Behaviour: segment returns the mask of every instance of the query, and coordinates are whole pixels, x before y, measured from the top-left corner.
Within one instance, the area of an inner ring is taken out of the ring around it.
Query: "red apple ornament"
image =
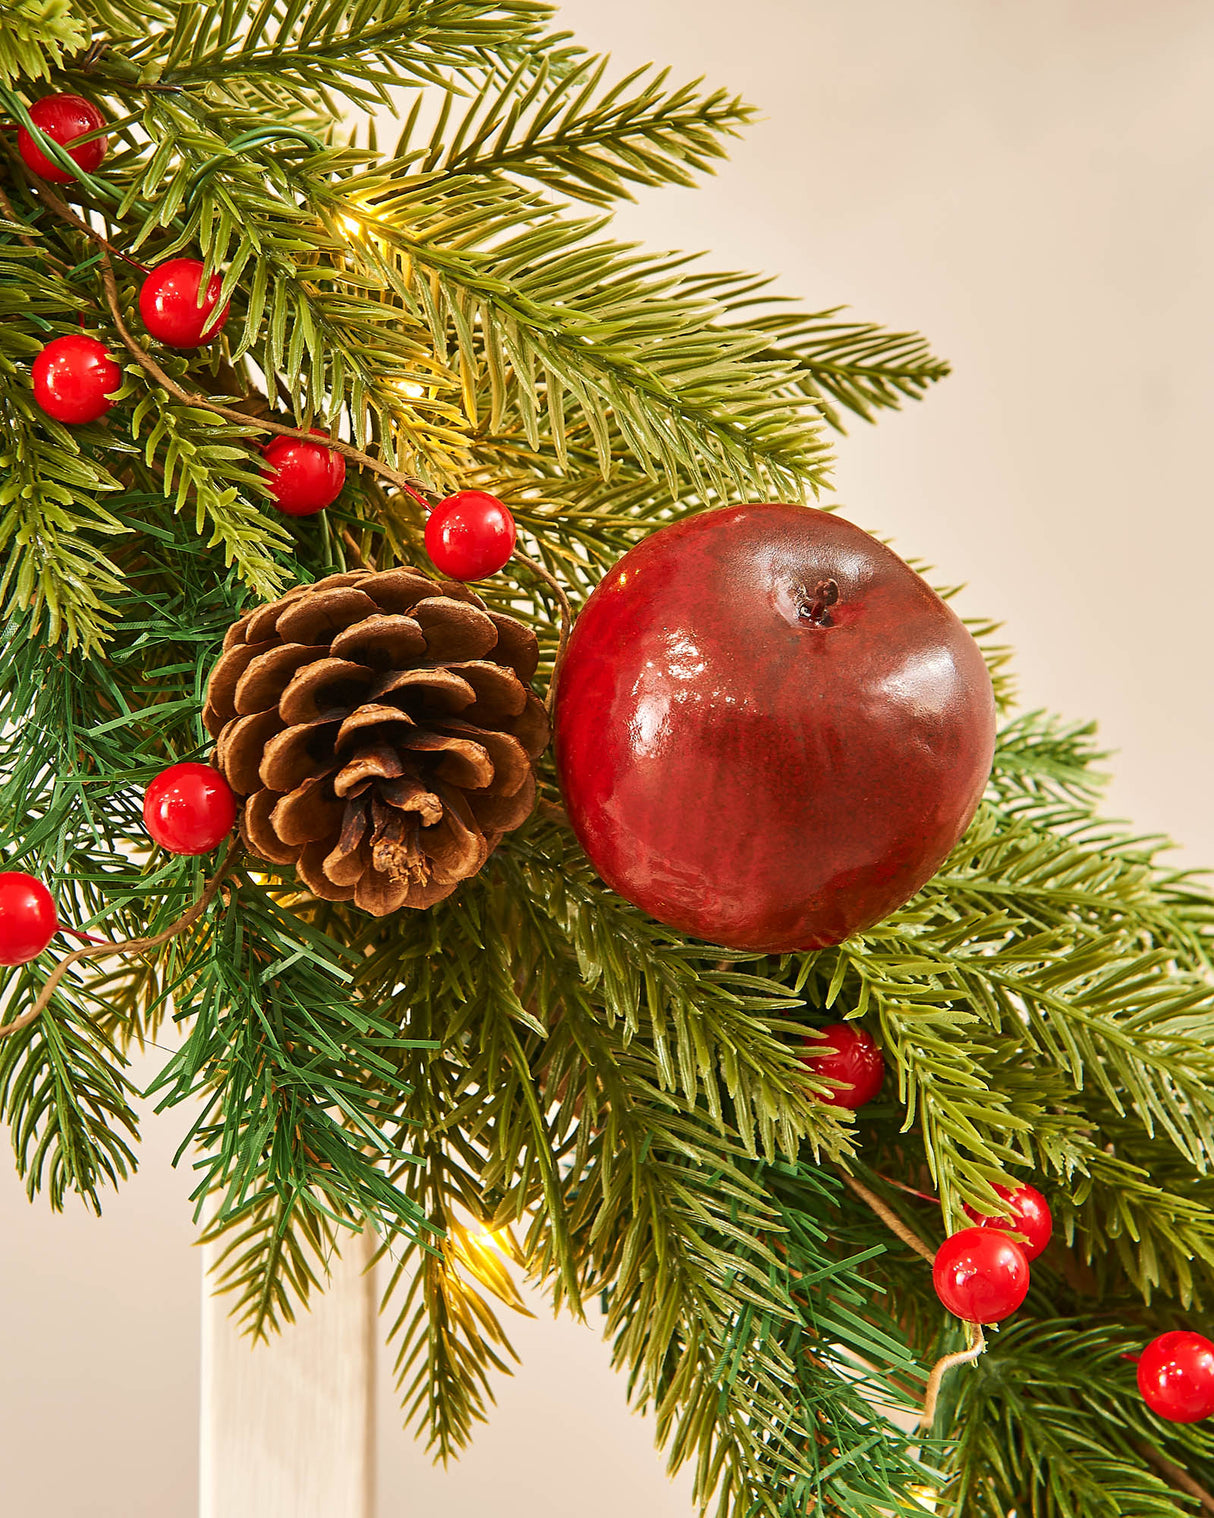
[[[995,732],[994,694],[981,652],[954,612],[893,552],[839,516],[794,505],[770,504],[720,508],[664,527],[630,550],[605,577],[579,616],[561,673],[556,707],[557,761],[569,818],[593,865],[612,888],[669,926],[714,943],[765,952],[817,949],[834,944],[882,919],[909,899],[933,874],[968,825],[989,775]]]
[[[47,947],[59,928],[54,900],[44,884],[35,877],[20,871],[0,871],[0,965],[17,966],[37,958]]]
[[[805,1037],[805,1063],[815,1074],[846,1083],[818,1098],[825,1103],[855,1110],[873,1100],[881,1089],[885,1068],[883,1054],[867,1030],[852,1023],[836,1023],[820,1028],[821,1039]],[[814,1050],[826,1046],[834,1050],[832,1054],[814,1054]]]
[[[93,173],[107,153],[108,139],[102,135],[76,147],[71,146],[77,139],[105,126],[105,118],[93,103],[76,94],[57,94],[43,97],[29,107],[30,120],[45,136],[67,148],[68,155],[85,173]],[[30,131],[22,125],[17,134],[17,151],[31,173],[52,183],[71,184],[75,177],[44,153]]]
[[[1214,1343],[1192,1331],[1172,1331],[1160,1335],[1149,1344],[1138,1361],[1137,1378],[1139,1389],[1149,1407],[1162,1418],[1181,1423],[1198,1422],[1214,1415]]]
[[[1032,1186],[1022,1185],[1012,1190],[996,1184],[994,1189],[1008,1204],[1007,1215],[982,1215],[966,1204],[963,1209],[976,1226],[1021,1235],[1021,1246],[1030,1262],[1041,1254],[1049,1242],[1052,1232],[1052,1217],[1045,1197]]]
[[[933,1266],[933,1283],[938,1297],[947,1310],[964,1321],[984,1324],[998,1322],[1017,1310],[1024,1301],[1030,1282],[1029,1264],[1021,1247],[1004,1233],[976,1227],[961,1230],[947,1238],[937,1252]]]

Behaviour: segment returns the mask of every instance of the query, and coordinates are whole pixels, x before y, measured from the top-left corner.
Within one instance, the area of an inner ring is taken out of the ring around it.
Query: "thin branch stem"
[[[1182,1468],[1145,1443],[1136,1441],[1134,1447],[1139,1454],[1159,1471],[1161,1475],[1175,1487],[1197,1499],[1205,1512],[1214,1513],[1214,1497]]]
[[[69,266],[51,254],[45,246],[40,246],[38,242],[23,231],[17,231],[15,235],[18,241],[35,253],[43,260],[64,272],[69,272]],[[19,226],[24,225],[4,189],[0,186],[0,210],[7,219]]]
[[[118,248],[80,216],[57,195],[43,184],[35,192],[38,198],[61,220],[74,226],[107,251],[131,265],[146,275],[151,272],[150,267]]]
[[[368,562],[349,529],[343,526],[340,535],[342,540],[358,568],[365,569],[374,569],[374,564]]]
[[[112,317],[120,339],[139,365],[165,390],[186,405],[203,407],[253,432],[266,432],[316,443],[316,433],[262,419],[220,404],[205,394],[186,390],[172,379],[152,356],[132,337],[122,317],[116,282],[108,258],[103,258],[100,271]],[[325,446],[388,480],[398,488],[424,504],[429,504],[420,492],[421,485],[343,440],[327,436]]]
[[[842,1174],[843,1181],[886,1225],[889,1229],[915,1252],[930,1263],[934,1262],[935,1252],[916,1234],[878,1197],[864,1185],[848,1174]]]
[[[78,961],[115,955],[136,955],[157,947],[189,928],[201,915],[217,893],[239,846],[234,839],[229,845],[214,875],[192,906],[167,929],[153,936],[120,941],[91,944],[72,951],[61,958],[49,975],[31,1008],[13,1021],[0,1027],[0,1038],[7,1038],[27,1027],[38,1019],[49,1004],[59,984],[70,967]]]
[[[943,1378],[947,1371],[959,1365],[974,1362],[985,1352],[986,1342],[980,1325],[967,1323],[967,1335],[969,1339],[969,1346],[966,1350],[953,1353],[940,1358],[933,1367],[927,1383],[922,1411],[918,1423],[919,1430],[928,1431],[934,1424],[937,1404]]]
[[[517,551],[513,557],[527,567],[552,590],[557,599],[560,614],[561,626],[553,670],[546,702],[547,710],[550,716],[554,706],[559,674],[564,660],[572,625],[572,612],[566,592],[557,579],[540,563]]]

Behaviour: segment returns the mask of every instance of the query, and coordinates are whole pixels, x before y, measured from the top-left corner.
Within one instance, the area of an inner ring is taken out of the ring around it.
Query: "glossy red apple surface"
[[[629,551],[605,577],[578,617],[559,681],[556,713],[557,761],[569,819],[590,860],[609,886],[671,927],[717,944],[770,952],[826,947],[880,920],[908,900],[932,875],[964,831],[981,796],[992,762],[995,721],[993,692],[982,655],[956,614],[892,551],[841,517],[791,504],[724,507],[663,527]]]

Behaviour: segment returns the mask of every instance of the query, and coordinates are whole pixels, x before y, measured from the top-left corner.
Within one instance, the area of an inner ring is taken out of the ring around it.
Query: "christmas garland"
[[[254,1338],[289,1322],[349,1229],[380,1231],[405,1418],[445,1458],[467,1442],[511,1353],[498,1306],[521,1305],[503,1254],[576,1314],[597,1298],[632,1397],[720,1513],[1164,1514],[1214,1503],[1214,1329],[1204,1311],[1214,1253],[1210,897],[1098,817],[1091,731],[1009,711],[1005,656],[879,542],[796,501],[825,483],[828,427],[919,395],[947,371],[917,338],[769,303],[761,282],[635,254],[548,197],[607,205],[634,184],[686,183],[749,116],[740,102],[641,71],[616,85],[525,0],[237,8],[17,1],[0,5],[0,402],[3,406],[0,960],[11,966],[0,1027],[0,1098],[29,1189],[98,1201],[135,1163],[127,1052],[173,1015],[183,1039],[152,1086],[162,1105],[193,1103],[198,1213],[222,1247],[216,1278]],[[338,140],[333,104],[380,104],[389,80],[442,101],[427,138],[414,111],[393,154]]]

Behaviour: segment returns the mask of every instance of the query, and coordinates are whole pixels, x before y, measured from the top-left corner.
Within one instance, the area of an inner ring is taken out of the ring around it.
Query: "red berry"
[[[995,1216],[979,1214],[967,1204],[963,1210],[978,1227],[1000,1230],[1022,1235],[1021,1247],[1030,1263],[1041,1254],[1049,1242],[1052,1232],[1052,1217],[1044,1195],[1030,1185],[1020,1185],[1014,1191],[997,1184],[994,1189],[1008,1204],[1008,1215]]]
[[[834,1089],[819,1098],[824,1103],[854,1110],[864,1105],[877,1095],[883,1082],[885,1066],[882,1052],[866,1029],[849,1023],[835,1023],[821,1028],[822,1040],[805,1038],[806,1049],[810,1051],[823,1045],[831,1047],[835,1052],[830,1054],[806,1054],[804,1062],[815,1074],[848,1083],[846,1087]]]
[[[947,1310],[968,1323],[995,1323],[1012,1314],[1024,1301],[1030,1282],[1029,1265],[1022,1247],[1002,1232],[974,1227],[961,1230],[947,1238],[937,1251],[933,1267],[933,1282],[937,1295]]]
[[[1214,1415],[1214,1343],[1192,1331],[1171,1331],[1158,1336],[1147,1347],[1138,1361],[1137,1376],[1139,1390],[1152,1411],[1170,1421],[1187,1423],[1200,1421]]]
[[[40,881],[26,873],[18,871],[0,872],[0,965],[15,966],[31,961],[43,952],[58,929],[56,908],[50,893]]]
[[[345,479],[345,460],[337,451],[301,439],[278,436],[265,447],[264,456],[271,469],[266,474],[273,499],[280,510],[291,516],[309,516],[326,508],[339,494]],[[313,427],[312,432],[321,438],[328,435],[320,429]]]
[[[840,516],[800,506],[773,503],[732,506],[686,516],[649,534],[610,570],[579,612],[557,686],[556,757],[566,810],[578,840],[605,883],[664,924],[711,943],[771,953],[827,947],[876,923],[909,900],[939,867],[968,824],[989,776],[995,733],[994,693],[980,649],[955,613],[892,551]]]
[[[432,511],[425,528],[425,546],[430,558],[440,573],[459,581],[479,580],[497,573],[508,562],[515,549],[516,529],[512,515],[499,499],[488,493],[477,490],[463,490],[445,499]]]
[[[68,155],[85,172],[92,173],[106,156],[109,140],[101,135],[73,149],[70,145],[75,140],[105,125],[105,118],[93,103],[75,94],[60,94],[43,97],[32,105],[29,112],[31,121],[47,137],[68,148]],[[44,154],[27,128],[23,126],[18,131],[17,142],[18,151],[27,168],[37,176],[55,183],[73,183],[74,176]]]
[[[170,766],[156,776],[146,791],[143,810],[145,826],[155,841],[171,852],[182,855],[196,855],[211,852],[230,832],[236,818],[236,801],[228,781],[209,764],[184,762]]]
[[[198,300],[204,266],[200,260],[178,257],[156,267],[144,278],[139,295],[139,310],[145,328],[153,338],[174,348],[185,349],[200,346],[216,336],[228,318],[231,302],[226,303],[217,315],[213,315],[222,285],[220,276],[213,274],[207,284],[205,300],[200,307]]]
[[[48,342],[32,363],[33,393],[38,406],[50,417],[67,424],[82,424],[96,420],[106,414],[113,404],[111,397],[123,383],[121,369],[107,348],[95,338],[73,333]]]

